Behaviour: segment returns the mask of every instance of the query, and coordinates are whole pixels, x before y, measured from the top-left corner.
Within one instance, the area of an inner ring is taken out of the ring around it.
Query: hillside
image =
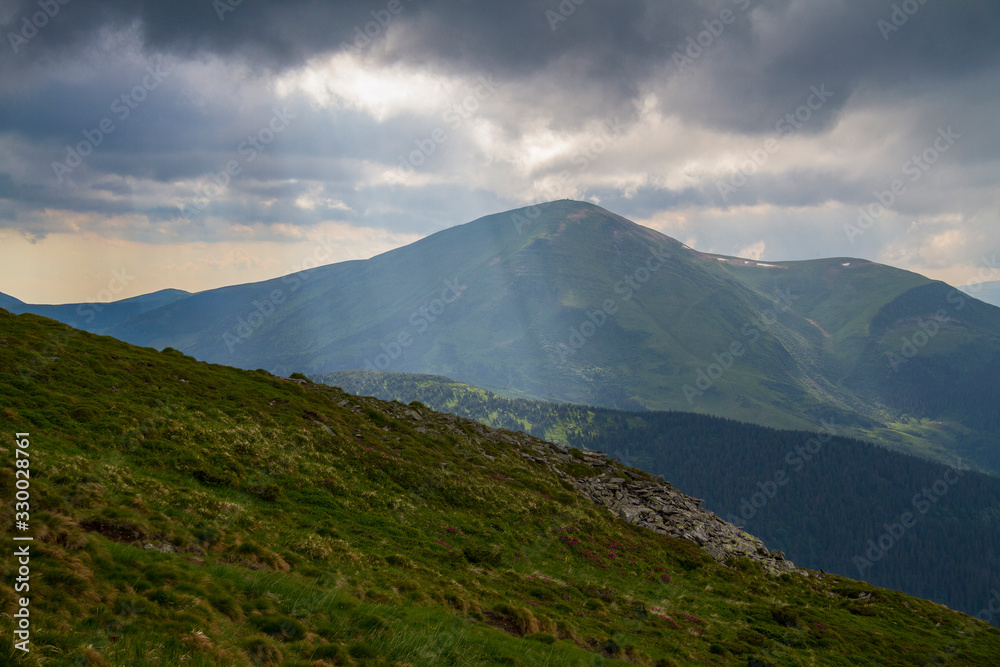
[[[931,599],[971,614],[980,612],[986,603],[983,592],[1000,588],[1000,574],[995,565],[1000,559],[1000,479],[970,472],[957,460],[945,466],[835,435],[818,442],[814,433],[776,430],[709,416],[678,412],[627,412],[584,406],[509,399],[441,377],[356,371],[320,375],[313,378],[357,394],[404,401],[418,400],[433,408],[581,448],[600,450],[651,473],[664,475],[676,485],[704,499],[706,507],[743,526],[800,565],[838,573]],[[867,541],[878,539],[907,510],[919,517],[919,522],[876,561],[866,563]],[[942,492],[927,498],[913,498],[930,487]],[[1000,614],[992,620],[1000,626]],[[780,486],[773,481],[780,474]]]
[[[130,317],[99,332],[139,345],[176,348],[201,360],[282,374],[364,369],[440,374],[508,395],[631,409],[681,410],[727,417],[773,427],[812,430],[828,419],[840,424],[844,434],[868,438],[942,461],[959,456],[981,470],[1000,471],[1000,410],[1000,310],[923,276],[854,257],[795,262],[761,262],[702,253],[590,203],[564,200],[483,217],[364,261],[343,262],[255,284],[233,286],[194,294]]]
[[[488,664],[797,664],[912,665],[931,659],[965,665],[990,665],[1000,651],[1000,632],[985,623],[928,602],[833,575],[799,570],[769,575],[755,559],[714,557],[692,541],[669,537],[619,519],[578,491],[579,485],[648,494],[650,488],[697,509],[650,475],[592,455],[577,456],[522,434],[499,431],[419,406],[361,398],[311,382],[201,363],[172,350],[157,352],[71,329],[52,320],[0,311],[0,428],[7,433],[2,455],[30,462],[30,549],[31,654],[4,654],[19,664],[157,665]],[[12,615],[14,558],[0,559],[2,606]],[[10,495],[15,473],[5,466],[0,486]],[[13,531],[13,513],[7,513],[4,528]]]

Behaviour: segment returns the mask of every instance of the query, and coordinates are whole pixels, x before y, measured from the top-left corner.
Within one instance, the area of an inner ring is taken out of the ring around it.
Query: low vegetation
[[[586,500],[552,473],[520,456],[529,435],[495,430],[420,406],[361,398],[310,381],[204,364],[173,351],[134,347],[31,315],[13,316],[0,310],[0,456],[13,461],[13,433],[31,433],[32,651],[25,656],[5,645],[3,659],[25,665],[550,665],[645,664],[832,665],[993,664],[1000,651],[1000,630],[935,604],[839,577],[812,572],[771,577],[751,562],[720,565],[695,546],[628,525]],[[0,601],[8,627],[15,602],[13,557],[0,557]],[[0,473],[7,508],[15,477],[7,464]],[[8,534],[14,529],[12,511],[2,518]]]
[[[705,506],[764,540],[769,547],[780,549],[796,564],[861,578],[875,585],[904,591],[974,615],[987,610],[993,591],[1000,590],[1000,571],[994,566],[1000,558],[1000,479],[966,470],[964,461],[954,458],[950,467],[854,439],[835,436],[819,441],[809,432],[785,431],[694,413],[646,411],[636,412],[508,398],[440,376],[354,371],[316,375],[315,379],[355,393],[405,401],[420,399],[433,408],[476,420],[493,427],[517,430],[574,447],[603,451],[647,472],[665,475],[676,487],[705,500]],[[914,529],[881,538],[891,546],[885,556],[871,561],[869,540],[876,541],[907,511],[915,517]],[[988,614],[994,624],[1000,626],[1000,614]]]

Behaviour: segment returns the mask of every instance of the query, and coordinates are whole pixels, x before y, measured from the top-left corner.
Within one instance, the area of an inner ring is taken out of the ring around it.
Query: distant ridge
[[[969,285],[959,287],[959,289],[973,297],[992,305],[1000,307],[1000,280],[995,281],[990,281]]]
[[[104,333],[110,328],[132,317],[169,304],[191,295],[186,291],[174,289],[166,289],[155,292],[116,301],[102,302],[89,302],[55,305],[29,304],[13,299],[14,303],[5,304],[0,297],[0,306],[15,314],[28,312],[44,316],[95,333]]]
[[[13,297],[6,294],[0,293],[0,306],[8,310],[24,305],[23,302]]]

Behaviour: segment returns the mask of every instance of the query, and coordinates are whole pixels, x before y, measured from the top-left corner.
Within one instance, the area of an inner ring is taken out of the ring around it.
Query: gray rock
[[[769,551],[761,541],[702,507],[700,499],[688,497],[664,482],[627,482],[625,478],[603,475],[579,479],[566,476],[579,491],[596,503],[607,507],[612,513],[629,522],[663,534],[693,541],[713,558],[723,563],[736,558],[744,557],[758,562],[768,573],[775,574],[796,571],[794,565],[786,560],[780,551]]]

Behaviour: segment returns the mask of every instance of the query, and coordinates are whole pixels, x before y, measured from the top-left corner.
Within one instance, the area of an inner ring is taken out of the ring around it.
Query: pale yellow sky
[[[0,240],[0,291],[28,303],[61,303],[98,302],[118,300],[169,288],[193,292],[279,277],[304,269],[342,261],[367,258],[419,239],[417,234],[397,234],[369,228],[352,228],[339,222],[321,226],[299,241],[283,242],[243,242],[152,244],[103,238],[92,234],[53,234],[35,243],[28,242],[23,236],[10,234]]]

